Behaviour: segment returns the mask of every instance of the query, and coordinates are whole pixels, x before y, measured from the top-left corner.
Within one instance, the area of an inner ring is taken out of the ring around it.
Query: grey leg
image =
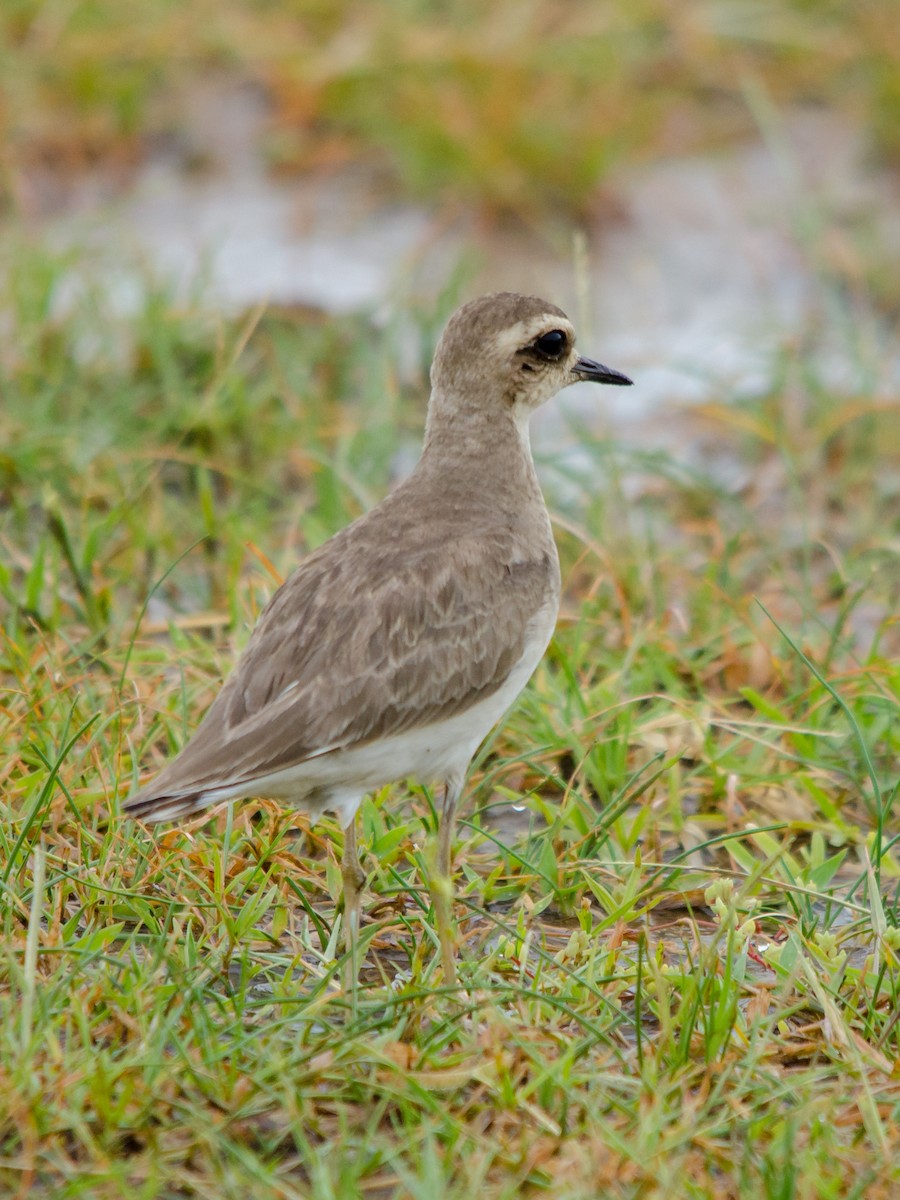
[[[454,893],[451,871],[452,847],[455,828],[455,812],[462,791],[464,776],[450,778],[445,782],[438,840],[437,869],[431,884],[431,890],[440,945],[444,982],[451,986],[456,984],[456,940],[453,924],[452,912]]]
[[[366,878],[358,857],[355,814],[344,830],[344,848],[342,858],[342,870],[344,909],[344,928],[345,942],[348,958],[344,981],[345,990],[355,993],[358,973],[357,957],[360,920],[360,896]]]

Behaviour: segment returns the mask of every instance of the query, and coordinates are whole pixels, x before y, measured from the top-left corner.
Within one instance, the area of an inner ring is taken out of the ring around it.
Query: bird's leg
[[[345,943],[348,959],[345,969],[344,982],[345,991],[352,992],[355,1001],[358,974],[357,965],[358,937],[360,922],[360,896],[366,878],[358,857],[356,826],[356,818],[355,813],[344,830],[344,846],[341,865],[343,885],[344,913],[344,929]]]
[[[452,926],[452,912],[454,893],[451,871],[452,847],[455,828],[455,815],[463,784],[463,776],[449,778],[445,783],[438,838],[437,869],[432,879],[431,892],[440,944],[444,983],[450,986],[456,985],[456,939]]]

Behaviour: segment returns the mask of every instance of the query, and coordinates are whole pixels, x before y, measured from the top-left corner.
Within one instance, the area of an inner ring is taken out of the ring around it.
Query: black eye
[[[550,359],[559,359],[567,348],[567,336],[562,330],[552,330],[538,337],[534,343],[534,348],[543,356]]]

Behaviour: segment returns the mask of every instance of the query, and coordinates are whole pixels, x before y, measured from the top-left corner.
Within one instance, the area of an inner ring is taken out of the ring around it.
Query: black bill
[[[579,357],[572,369],[573,376],[578,380],[621,386],[631,386],[633,381],[625,375],[600,363],[585,357]]]

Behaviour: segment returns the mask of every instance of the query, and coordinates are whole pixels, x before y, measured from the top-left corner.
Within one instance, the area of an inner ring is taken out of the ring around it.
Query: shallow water
[[[714,152],[657,161],[606,180],[605,200],[579,243],[568,233],[497,220],[489,225],[472,212],[447,215],[395,199],[373,169],[350,163],[326,176],[278,178],[267,172],[263,149],[269,118],[264,98],[251,88],[221,85],[196,89],[187,99],[179,137],[159,146],[124,185],[99,172],[54,191],[52,206],[36,184],[31,232],[53,248],[73,253],[73,266],[56,300],[61,310],[76,303],[86,283],[100,284],[115,311],[137,310],[148,275],[221,311],[239,311],[261,303],[312,306],[334,313],[386,310],[407,294],[437,293],[461,260],[474,265],[473,289],[533,291],[556,299],[577,319],[585,350],[636,377],[634,389],[605,389],[599,406],[595,389],[581,384],[538,417],[537,440],[551,451],[570,443],[560,412],[630,437],[639,431],[642,445],[669,445],[673,430],[647,420],[659,410],[766,390],[778,369],[780,353],[802,339],[826,380],[845,389],[895,396],[900,377],[900,341],[861,300],[840,312],[824,280],[852,254],[854,231],[865,225],[888,261],[900,258],[900,182],[868,166],[862,136],[843,118],[823,110],[788,113],[768,135]]]

